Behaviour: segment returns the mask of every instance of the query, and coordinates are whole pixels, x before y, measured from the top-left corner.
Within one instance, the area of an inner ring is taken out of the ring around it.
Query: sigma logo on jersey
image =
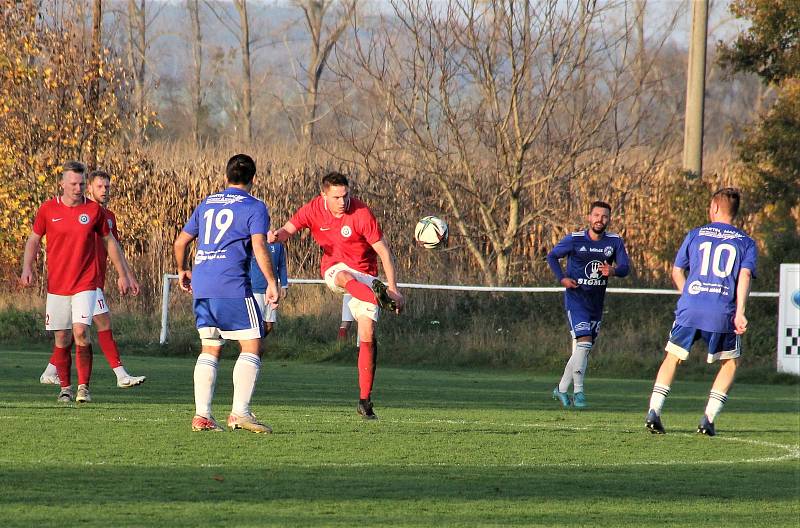
[[[78,220],[80,224],[85,225],[89,223],[90,219],[89,215],[85,213],[84,213],[80,215],[79,214]]]
[[[600,269],[603,263],[597,260],[593,260],[586,265],[584,270],[586,278],[578,278],[576,282],[580,285],[599,286],[603,286],[607,284],[607,280],[602,275]]]
[[[346,238],[350,237],[352,235],[352,231],[350,227],[345,225],[344,227],[343,225],[340,231],[341,235]]]

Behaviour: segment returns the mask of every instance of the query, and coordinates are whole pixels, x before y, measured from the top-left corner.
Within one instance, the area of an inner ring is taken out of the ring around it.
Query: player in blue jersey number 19
[[[255,162],[249,156],[238,154],[230,159],[226,167],[227,189],[209,196],[197,207],[176,239],[174,249],[181,289],[193,292],[196,324],[202,343],[202,350],[195,365],[194,384],[196,412],[191,424],[194,431],[220,431],[224,429],[213,419],[211,410],[220,353],[226,339],[238,340],[241,351],[233,370],[233,406],[227,422],[229,429],[243,429],[258,433],[271,433],[271,428],[257,420],[250,409],[250,402],[261,367],[261,340],[264,336],[263,318],[253,294],[249,272],[251,259],[255,258],[267,281],[266,301],[276,306],[278,299],[277,283],[266,241],[270,220],[266,205],[249,194],[256,172]],[[192,271],[186,267],[187,247],[196,237],[197,245]]]
[[[665,350],[666,356],[659,370],[651,397],[645,426],[654,434],[664,434],[665,430],[661,420],[661,412],[678,365],[686,359],[693,343],[702,339],[708,347],[707,363],[719,361],[721,365],[710,392],[707,405],[696,432],[709,436],[715,436],[715,420],[727,399],[728,392],[733,383],[741,350],[740,336],[748,329],[745,308],[752,278],[755,277],[757,254],[755,242],[745,233],[732,225],[740,205],[740,194],[736,189],[724,188],[713,194],[709,208],[709,224],[690,230],[677,253],[671,277],[681,294],[677,304],[676,315]]]

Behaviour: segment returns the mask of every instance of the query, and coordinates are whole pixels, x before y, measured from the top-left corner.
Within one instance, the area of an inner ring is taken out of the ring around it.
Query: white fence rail
[[[502,287],[458,285],[441,285],[406,283],[398,283],[399,288],[414,289],[490,292],[515,292],[524,293],[547,292],[562,292],[564,287]],[[174,274],[164,274],[162,288],[162,309],[161,332],[159,341],[162,345],[166,343],[168,335],[168,316],[171,281],[179,277]],[[678,291],[674,289],[613,288],[607,288],[607,293],[665,295],[679,295]],[[323,279],[288,279],[289,284],[324,284]],[[749,297],[779,298],[779,292],[751,292]]]

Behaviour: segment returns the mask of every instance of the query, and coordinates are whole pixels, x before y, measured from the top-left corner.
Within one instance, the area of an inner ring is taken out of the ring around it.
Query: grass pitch
[[[252,408],[276,430],[270,437],[245,432],[191,433],[193,359],[127,357],[126,366],[134,373],[149,376],[143,387],[119,390],[103,358],[97,353],[92,391],[95,402],[82,406],[57,404],[55,387],[39,385],[38,376],[49,354],[4,348],[0,352],[0,514],[3,526],[472,526],[483,525],[562,526],[742,526],[797,527],[800,516],[800,397],[797,386],[736,385],[717,425],[718,436],[710,439],[692,433],[704,408],[710,381],[675,383],[664,412],[666,436],[651,436],[642,425],[653,380],[587,379],[590,410],[563,410],[549,397],[556,380],[522,373],[466,370],[438,371],[379,368],[374,396],[379,422],[363,422],[355,413],[357,390],[355,366],[266,362]],[[214,414],[223,421],[230,407],[232,358],[224,358],[218,378]]]

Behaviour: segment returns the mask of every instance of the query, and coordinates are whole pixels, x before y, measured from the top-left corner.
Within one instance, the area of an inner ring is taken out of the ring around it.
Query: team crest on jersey
[[[600,261],[595,260],[588,263],[585,268],[585,274],[588,279],[598,279],[601,277],[600,268],[602,264]]]
[[[80,224],[85,225],[89,223],[90,219],[89,215],[85,213],[84,213],[80,215],[79,214],[78,220]]]
[[[613,253],[613,247],[611,246],[606,246],[603,252],[606,257],[611,257]]]
[[[347,238],[351,236],[352,235],[352,231],[350,227],[345,225],[344,227],[343,225],[340,232],[343,237]]]

